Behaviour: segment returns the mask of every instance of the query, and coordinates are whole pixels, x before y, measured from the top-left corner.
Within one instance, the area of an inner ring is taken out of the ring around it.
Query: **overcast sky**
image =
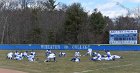
[[[123,8],[116,4],[118,2],[122,4],[123,5],[128,8],[133,9],[139,6],[140,6],[140,0],[57,0],[57,2],[61,2],[66,4],[69,5],[75,2],[81,3],[84,8],[86,11],[91,13],[93,10],[93,9],[98,8],[98,10],[102,12],[102,14],[108,16],[112,18],[122,15],[126,15],[127,14],[127,10],[123,9]]]

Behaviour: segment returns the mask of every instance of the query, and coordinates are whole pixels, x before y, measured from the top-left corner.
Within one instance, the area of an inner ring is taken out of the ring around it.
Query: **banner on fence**
[[[14,44],[16,45],[8,44],[2,44],[4,45],[0,45],[0,50],[48,50],[46,49],[55,50],[86,50],[90,48],[94,50],[109,50],[124,51],[140,51],[140,45],[99,45],[97,44],[98,45],[90,44],[70,44],[66,45],[68,44],[64,45],[66,44],[56,45],[42,45],[36,44],[38,45],[32,44],[16,44],[18,45]]]

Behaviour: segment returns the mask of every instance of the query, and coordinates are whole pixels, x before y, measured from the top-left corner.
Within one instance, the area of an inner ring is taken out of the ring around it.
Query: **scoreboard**
[[[123,44],[137,44],[137,40],[138,32],[137,30],[110,30],[109,35],[110,39],[109,37],[109,44],[120,44],[118,45]]]

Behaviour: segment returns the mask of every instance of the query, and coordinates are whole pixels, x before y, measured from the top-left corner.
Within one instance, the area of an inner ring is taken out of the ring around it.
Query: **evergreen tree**
[[[65,43],[69,43],[73,44],[78,43],[78,36],[81,29],[81,27],[83,23],[86,18],[87,14],[85,13],[83,8],[82,8],[80,3],[75,3],[71,5],[71,7],[70,5],[66,11],[66,20],[64,26],[65,33],[64,31],[65,39]]]
[[[102,33],[104,28],[106,24],[106,22],[103,16],[100,12],[96,11],[98,10],[96,8],[92,14],[91,14],[90,18],[90,22],[91,28],[95,34],[99,34]]]
[[[99,13],[97,9],[94,9],[94,11],[91,15],[89,21],[89,23],[91,27],[90,29],[93,34],[94,34],[95,38],[96,38],[94,43],[98,43],[96,42],[100,40],[96,39],[98,38],[97,35],[101,35],[103,32],[106,26],[106,22],[102,14],[100,12]]]

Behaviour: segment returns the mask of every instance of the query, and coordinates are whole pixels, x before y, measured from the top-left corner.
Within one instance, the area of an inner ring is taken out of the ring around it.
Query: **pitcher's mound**
[[[18,71],[16,70],[6,69],[0,68],[0,73],[28,73],[26,72]]]

